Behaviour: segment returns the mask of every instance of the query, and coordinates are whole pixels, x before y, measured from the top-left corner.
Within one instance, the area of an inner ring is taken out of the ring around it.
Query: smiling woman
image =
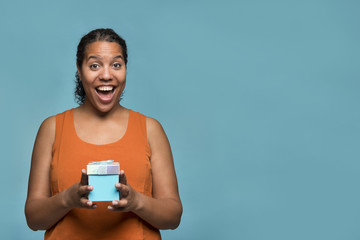
[[[121,46],[114,42],[97,41],[88,45],[84,60],[81,65],[77,65],[79,78],[83,87],[86,96],[85,101],[85,106],[93,107],[101,112],[109,112],[117,106],[121,95],[124,89],[126,80],[126,68],[122,51]]]
[[[78,70],[75,76],[76,78],[76,83],[75,96],[77,101],[80,105],[84,103],[85,97],[85,92],[79,76],[79,69],[84,62],[87,47],[92,43],[97,42],[117,43],[121,48],[121,57],[126,68],[128,55],[127,54],[127,47],[125,41],[111,29],[102,29],[101,31],[97,30],[94,30],[90,32],[82,38],[78,46],[77,52],[76,56],[78,57],[76,61]]]
[[[126,82],[127,51],[125,41],[111,29],[96,29],[83,37],[78,45],[77,60],[77,85],[75,94],[80,106],[46,119],[40,127],[34,146],[29,180],[28,195],[25,207],[26,218],[30,228],[34,230],[46,230],[44,239],[160,239],[159,229],[174,229],[179,225],[182,213],[182,206],[178,192],[178,186],[170,146],[165,133],[159,122],[120,105],[120,101]],[[109,202],[93,202],[88,199],[89,192],[93,191],[94,187],[88,184],[88,177],[85,168],[88,162],[111,159],[122,164],[118,182],[113,189],[119,191],[119,198]]]

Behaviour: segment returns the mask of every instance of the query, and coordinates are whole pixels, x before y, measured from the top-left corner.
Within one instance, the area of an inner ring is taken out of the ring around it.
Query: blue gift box
[[[120,164],[111,160],[104,160],[106,161],[90,162],[87,166],[88,184],[93,186],[93,190],[89,192],[89,197],[88,197],[90,201],[106,201],[119,200],[119,192],[115,187],[115,183],[119,182]]]

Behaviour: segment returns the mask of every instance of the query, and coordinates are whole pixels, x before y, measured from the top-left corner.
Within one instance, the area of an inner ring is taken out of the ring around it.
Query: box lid
[[[87,174],[90,175],[105,175],[116,174],[120,174],[120,166],[119,162],[115,162],[112,160],[106,160],[102,161],[93,161],[87,164]]]

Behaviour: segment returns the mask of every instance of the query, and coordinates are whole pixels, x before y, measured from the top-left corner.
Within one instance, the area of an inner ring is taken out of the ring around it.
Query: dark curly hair
[[[127,54],[127,48],[125,40],[118,35],[114,30],[107,28],[96,29],[91,31],[87,34],[82,37],[79,43],[77,48],[76,61],[78,67],[80,68],[83,62],[86,49],[87,46],[92,43],[98,41],[115,42],[119,44],[122,49],[124,59],[125,65],[126,68],[128,55]],[[75,81],[76,85],[75,90],[75,98],[76,102],[80,105],[84,103],[86,95],[82,84],[79,77],[79,73],[77,71],[75,75],[76,80]]]

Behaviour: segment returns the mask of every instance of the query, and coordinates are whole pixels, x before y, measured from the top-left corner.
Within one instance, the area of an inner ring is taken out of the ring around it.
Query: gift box
[[[93,190],[89,192],[89,196],[88,197],[90,201],[106,201],[119,200],[119,192],[115,187],[115,183],[119,182],[120,167],[119,163],[112,160],[106,160],[104,161],[91,162],[87,164],[88,184],[93,186]]]

